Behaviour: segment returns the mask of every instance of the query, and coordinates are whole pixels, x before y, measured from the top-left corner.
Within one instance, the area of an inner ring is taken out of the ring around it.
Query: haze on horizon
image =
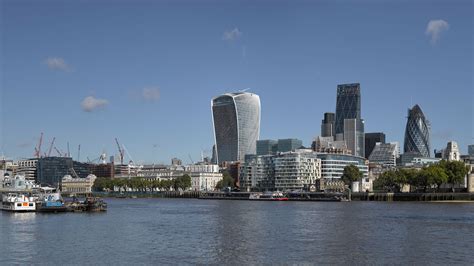
[[[402,147],[408,107],[419,104],[432,125],[431,140],[433,149],[442,149],[450,139],[457,141],[463,154],[467,153],[467,145],[473,143],[474,122],[473,47],[473,2],[468,0],[435,1],[171,1],[23,1],[0,0],[0,59],[0,154],[14,159],[31,158],[41,132],[45,133],[42,150],[46,151],[52,138],[56,136],[56,146],[64,151],[69,141],[72,156],[77,157],[77,145],[81,143],[81,160],[97,158],[104,150],[109,156],[117,153],[114,137],[124,144],[135,161],[169,163],[172,157],[178,157],[186,163],[200,159],[202,150],[208,157],[214,140],[210,103],[211,98],[222,93],[247,89],[259,95],[261,100],[261,139],[299,138],[307,147],[319,133],[323,112],[335,112],[337,84],[360,82],[362,98],[362,117],[365,121],[365,132],[384,132],[388,141],[398,141]]]

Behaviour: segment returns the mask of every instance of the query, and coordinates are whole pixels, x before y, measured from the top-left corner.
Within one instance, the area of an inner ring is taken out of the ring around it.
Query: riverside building
[[[363,184],[368,181],[368,166],[365,158],[346,154],[339,154],[319,153],[304,149],[291,152],[286,152],[273,155],[247,155],[241,169],[241,188],[244,190],[289,190],[300,189],[307,190],[312,186],[318,184],[319,179],[323,178],[329,181],[337,181],[341,179],[345,167],[351,164],[356,165],[363,174]]]
[[[243,92],[236,92],[234,93],[227,93],[216,97],[212,99],[211,104],[215,139],[216,153],[216,160],[218,164],[227,161],[239,161],[244,160],[246,154],[256,154],[256,142],[259,138],[260,128],[260,100],[259,96],[253,93]]]
[[[190,174],[191,180],[191,189],[194,191],[215,191],[217,183],[223,179],[223,174],[219,172],[219,166],[214,164],[198,164],[196,165],[190,165],[186,166],[186,172]]]

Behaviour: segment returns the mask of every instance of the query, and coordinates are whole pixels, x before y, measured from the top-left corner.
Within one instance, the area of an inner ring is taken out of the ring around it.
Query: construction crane
[[[51,154],[55,140],[55,137],[53,137],[53,138],[50,145],[47,155],[48,158],[49,156],[50,158]]]
[[[40,158],[41,156],[41,147],[43,139],[43,133],[42,131],[40,137],[37,147],[35,147],[35,151],[34,155],[36,158]]]
[[[116,143],[119,151],[120,161],[121,165],[123,165],[124,155],[124,150],[119,143],[117,138],[115,138]]]
[[[60,152],[58,148],[54,147],[55,150],[60,157],[62,157],[63,156],[61,152]]]

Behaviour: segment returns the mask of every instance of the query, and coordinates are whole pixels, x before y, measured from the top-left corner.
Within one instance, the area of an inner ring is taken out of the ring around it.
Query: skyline
[[[451,140],[457,141],[463,154],[467,154],[467,146],[473,142],[472,22],[471,1],[398,3],[388,1],[383,4],[350,1],[309,3],[302,1],[290,7],[283,2],[271,3],[260,1],[253,3],[246,1],[217,3],[208,1],[182,6],[178,3],[142,1],[138,4],[125,1],[113,6],[107,0],[96,3],[85,1],[61,3],[55,0],[44,3],[1,1],[2,62],[0,152],[13,159],[31,158],[41,131],[46,135],[42,147],[47,148],[53,136],[64,151],[69,140],[73,157],[77,155],[77,145],[81,143],[81,162],[87,157],[96,158],[104,149],[110,156],[117,153],[114,138],[118,138],[137,162],[169,162],[174,156],[188,162],[188,153],[196,161],[204,149],[209,156],[214,141],[210,100],[221,94],[249,88],[261,97],[261,139],[299,138],[306,147],[320,132],[320,123],[325,112],[336,112],[336,85],[347,83],[360,83],[365,132],[385,132],[388,142],[397,141],[403,145],[407,109],[418,103],[432,126],[432,149],[441,149]]]

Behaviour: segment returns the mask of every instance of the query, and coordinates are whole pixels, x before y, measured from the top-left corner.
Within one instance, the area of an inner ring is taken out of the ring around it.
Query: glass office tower
[[[351,84],[342,84],[337,86],[337,100],[336,104],[335,125],[335,135],[337,140],[342,140],[344,131],[344,119],[361,119],[361,104],[360,83],[353,83]]]
[[[238,92],[234,93],[227,93],[213,98],[211,102],[215,139],[217,163],[221,163],[227,161],[243,161],[246,154],[256,154],[256,142],[259,138],[260,126],[260,100],[259,96],[253,93],[243,92]]]
[[[417,153],[424,157],[430,157],[430,124],[424,115],[419,105],[415,105],[413,108],[408,110],[408,118],[406,126],[404,144],[404,153]]]

